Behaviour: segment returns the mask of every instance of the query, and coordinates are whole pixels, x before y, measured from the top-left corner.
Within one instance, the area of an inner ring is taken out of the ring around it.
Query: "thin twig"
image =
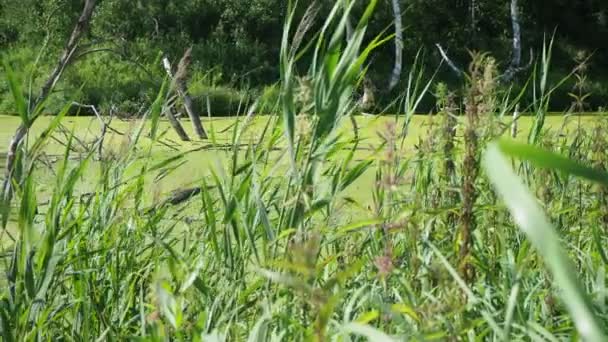
[[[121,60],[130,63],[134,65],[141,70],[152,80],[159,80],[159,78],[155,75],[142,64],[134,60],[128,58],[122,53],[111,48],[91,48],[80,53],[74,57],[74,60],[78,60],[90,54],[95,53],[106,52],[117,55]]]

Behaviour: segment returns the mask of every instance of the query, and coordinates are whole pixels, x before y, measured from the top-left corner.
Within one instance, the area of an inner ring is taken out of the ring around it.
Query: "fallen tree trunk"
[[[147,208],[145,211],[148,214],[154,213],[155,211],[165,207],[176,206],[187,202],[192,199],[198,195],[203,191],[203,187],[194,187],[192,188],[178,189],[171,192],[169,196],[158,203]],[[80,201],[87,201],[96,196],[101,194],[99,192],[88,192],[79,195]],[[49,205],[50,201],[49,200],[42,202],[40,202],[36,205],[41,206]],[[210,187],[206,187],[204,191],[215,189],[215,185]]]
[[[165,207],[174,206],[184,203],[190,200],[201,193],[204,190],[200,187],[195,187],[193,188],[181,189],[173,191],[171,195],[167,198],[159,203],[150,207],[145,212],[149,214],[156,212],[155,211]],[[211,188],[206,188],[207,191]]]

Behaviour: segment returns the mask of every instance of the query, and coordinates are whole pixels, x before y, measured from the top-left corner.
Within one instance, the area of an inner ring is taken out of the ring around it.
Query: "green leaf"
[[[0,327],[3,329],[0,329],[0,334],[4,341],[11,342],[15,341],[14,336],[13,338],[9,317],[13,317],[10,308],[10,304],[6,298],[2,298],[0,301]]]
[[[367,220],[363,221],[355,222],[341,228],[336,232],[339,234],[345,234],[367,227],[376,225],[381,224],[385,221],[381,219],[370,219],[372,220]]]
[[[577,278],[577,274],[574,267],[562,246],[558,235],[544,214],[536,199],[529,192],[519,177],[515,174],[507,160],[501,152],[501,144],[492,143],[488,148],[484,157],[483,164],[488,176],[499,194],[509,209],[515,222],[525,234],[542,256],[546,264],[552,273],[556,284],[561,289],[558,293],[568,310],[575,325],[583,340],[592,341],[605,341],[604,334],[583,287]],[[520,151],[525,155],[529,155],[530,150],[512,149],[510,151]],[[567,164],[563,159],[556,159],[560,161],[557,165]],[[538,151],[534,151],[532,155],[536,156]]]
[[[376,0],[372,0],[370,1],[369,1],[368,5],[357,26],[357,30],[359,30],[363,28],[367,25],[373,14],[378,1]]]
[[[34,221],[37,209],[36,188],[34,181],[34,177],[31,172],[26,175],[19,211],[19,228],[28,253],[32,249],[35,242]]]
[[[328,52],[325,61],[325,66],[327,71],[327,75],[328,77],[332,77],[333,76],[336,69],[340,60],[341,50],[339,45],[332,50]]]
[[[527,161],[538,167],[560,171],[572,175],[603,184],[608,186],[608,173],[588,167],[558,154],[554,153],[529,145],[508,140],[500,140],[497,145],[505,155]]]
[[[270,318],[268,315],[263,315],[257,322],[251,331],[248,338],[247,342],[267,341],[268,329]]]
[[[72,106],[71,103],[64,106],[60,112],[55,116],[53,118],[47,127],[42,133],[36,140],[30,149],[32,158],[33,160],[43,150],[46,145],[46,143],[61,123],[63,119],[67,114]]]
[[[364,313],[357,318],[356,321],[357,323],[366,324],[367,324],[377,319],[380,315],[378,310],[374,310]]]
[[[413,319],[417,322],[420,323],[421,321],[420,317],[414,309],[410,306],[403,303],[397,303],[392,305],[391,306],[391,311],[395,313],[405,314]]]
[[[353,183],[373,164],[374,160],[369,160],[367,161],[363,161],[359,163],[349,171],[345,175],[342,180],[340,187],[340,190],[344,190]]]

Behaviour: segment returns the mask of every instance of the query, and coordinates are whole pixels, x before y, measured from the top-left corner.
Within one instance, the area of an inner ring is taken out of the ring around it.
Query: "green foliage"
[[[87,43],[87,47],[113,49],[113,53],[105,52],[85,56],[78,64],[79,68],[70,72],[69,80],[64,80],[62,90],[72,93],[82,88],[81,101],[105,108],[118,104],[125,113],[136,113],[144,102],[154,97],[162,78],[160,66],[154,64],[158,51],[163,51],[173,60],[178,59],[186,48],[193,46],[193,74],[212,72],[220,77],[214,85],[240,89],[262,89],[280,79],[279,55],[283,20],[287,11],[287,0],[198,0],[176,1],[154,0],[147,1],[103,0],[98,6]],[[462,65],[469,59],[468,50],[490,51],[503,67],[509,59],[511,52],[511,25],[507,1],[478,0],[473,13],[469,3],[440,0],[410,2],[399,0],[404,11],[405,37],[404,56],[414,56],[422,49],[426,52],[421,64],[436,65],[442,60],[433,45],[438,42],[448,49],[453,60]],[[539,3],[521,2],[524,51],[529,47],[540,52],[544,36],[557,26],[555,66],[548,77],[554,84],[572,71],[572,58],[581,50],[593,53],[589,105],[591,109],[606,106],[608,67],[604,61],[608,59],[604,43],[594,38],[608,33],[606,5],[601,2],[572,2],[553,0]],[[38,77],[55,64],[54,58],[61,49],[81,9],[82,1],[68,0],[5,0],[0,6],[0,45],[10,55],[26,53],[34,60],[42,41],[49,39]],[[405,78],[393,92],[387,93],[387,83],[394,56],[392,43],[375,49],[368,74],[379,90],[377,96],[380,108],[387,106],[407,87]],[[393,23],[393,14],[389,1],[380,1],[364,38],[366,44]],[[566,87],[561,87],[552,99],[551,110],[565,110],[569,105]],[[438,77],[452,86],[460,83],[447,68],[441,68]],[[294,13],[297,22],[313,0],[302,0]],[[320,17],[326,17],[332,8],[332,2],[320,2]],[[57,99],[49,110],[57,113],[66,98],[56,93]],[[355,1],[352,15],[363,15],[365,5]],[[297,68],[305,68],[310,64],[311,54],[304,54]],[[427,96],[422,101],[424,112],[432,109],[432,99]],[[534,102],[533,92],[528,91],[522,99],[527,106]],[[516,88],[524,86],[525,78],[516,80]],[[322,23],[318,21],[312,23],[314,30],[320,30]],[[0,86],[1,102],[6,102],[4,89]],[[7,103],[0,103],[0,108],[13,108]],[[545,8],[561,8],[553,11],[549,15]],[[150,76],[139,65],[150,71]]]
[[[138,65],[122,59],[114,54],[101,52],[82,59],[66,72],[63,82],[66,91],[73,92],[78,88],[82,88],[77,97],[81,103],[97,106],[106,113],[112,105],[117,107],[120,111],[127,113],[137,113],[145,103],[149,103],[155,98],[158,87],[162,82],[162,74],[158,71],[159,67],[155,67],[151,65]]]

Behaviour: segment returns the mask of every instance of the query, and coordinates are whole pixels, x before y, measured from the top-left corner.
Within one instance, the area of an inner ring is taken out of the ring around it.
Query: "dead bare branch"
[[[518,0],[512,0],[510,8],[511,12],[512,27],[513,31],[512,46],[512,57],[511,66],[518,67],[521,63],[521,53],[522,55],[521,46],[521,30],[519,16]]]
[[[39,95],[32,108],[35,108],[46,99],[59,80],[66,67],[70,64],[72,58],[77,50],[79,41],[89,24],[92,14],[97,3],[97,0],[86,0],[83,11],[70,37],[62,55],[57,65],[43,86]]]
[[[528,62],[526,65],[517,67],[510,67],[501,75],[498,78],[501,83],[507,83],[511,81],[517,74],[527,70],[531,68],[533,64],[534,60],[534,54],[533,49],[530,49],[530,57]]]
[[[190,138],[177,118],[177,111],[175,110],[174,103],[178,96],[173,96],[167,101],[168,105],[164,106],[163,111],[164,114],[167,118],[169,122],[182,141],[190,141]],[[170,77],[172,77],[171,66],[169,61],[165,58],[162,62],[165,69]]]
[[[520,108],[519,102],[515,107],[513,114],[513,118],[511,126],[511,136],[512,138],[516,138],[518,133],[518,121],[520,114],[519,112]]]
[[[456,74],[460,77],[462,77],[463,73],[462,69],[458,68],[454,62],[449,58],[447,54],[439,43],[435,44],[441,55],[443,59],[447,64],[453,71]]]
[[[101,125],[101,133],[98,139],[97,146],[98,152],[98,156],[99,160],[102,160],[103,154],[102,155],[103,150],[103,146],[106,134],[109,126],[112,120],[112,116],[111,114],[107,123],[105,122],[98,111],[94,105],[87,105],[81,104],[77,102],[73,102],[73,105],[83,108],[87,108],[93,111],[95,115],[99,121]]]

